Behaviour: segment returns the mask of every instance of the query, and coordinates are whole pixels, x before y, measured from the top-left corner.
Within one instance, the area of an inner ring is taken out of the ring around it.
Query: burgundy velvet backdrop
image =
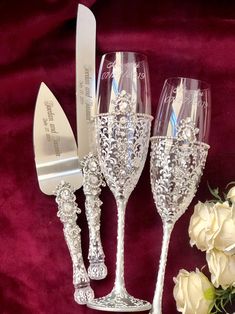
[[[59,0],[12,1],[0,0],[0,98],[1,136],[0,179],[1,183],[0,210],[0,314],[51,314],[96,313],[75,303],[73,299],[72,272],[69,254],[63,238],[62,225],[56,216],[56,207],[53,197],[47,197],[41,193],[38,186],[34,164],[32,137],[32,126],[34,109],[37,92],[41,81],[45,82],[55,94],[65,111],[75,132],[75,36],[77,1]],[[211,185],[224,187],[229,182],[235,179],[234,163],[235,159],[235,106],[235,5],[228,1],[201,1],[85,0],[81,2],[91,8],[97,18],[97,64],[103,52],[123,50],[144,52],[148,57],[151,77],[152,99],[152,109],[154,114],[165,77],[184,76],[202,79],[212,84],[212,118],[210,142],[211,148],[205,172],[196,197],[187,212],[176,225],[172,237],[167,268],[164,295],[164,314],[172,314],[177,313],[172,293],[173,279],[181,268],[193,271],[197,265],[200,269],[205,263],[205,256],[194,248],[190,248],[187,230],[194,203],[199,199],[204,201],[209,195],[206,184],[208,180]],[[150,189],[148,160],[138,185],[130,199],[126,216],[125,257],[126,282],[129,292],[138,297],[152,301],[160,252],[162,235],[162,225],[154,205]],[[110,192],[107,188],[103,190],[102,236],[109,276],[101,282],[92,282],[96,295],[101,296],[109,292],[114,282],[116,234],[116,205]],[[88,243],[87,226],[84,213],[84,198],[81,189],[77,194],[77,200],[83,211],[79,217],[78,222],[82,229],[84,256],[87,256]]]

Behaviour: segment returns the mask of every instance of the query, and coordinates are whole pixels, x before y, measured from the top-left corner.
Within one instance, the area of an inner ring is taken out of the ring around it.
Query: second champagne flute
[[[152,191],[157,210],[161,217],[163,224],[163,241],[155,294],[153,301],[152,314],[162,314],[162,296],[166,263],[169,244],[171,233],[176,222],[184,213],[195,195],[205,164],[209,147],[207,143],[210,125],[210,89],[207,83],[194,79],[178,77],[166,80],[161,94],[155,122],[154,135],[151,139],[151,152],[150,171]]]
[[[99,298],[97,298],[88,303],[88,307],[99,310],[113,311],[118,312],[127,312],[142,311],[150,309],[151,305],[149,302],[135,298],[128,293],[125,287],[124,272],[124,235],[125,215],[126,205],[130,195],[138,181],[144,166],[148,150],[152,116],[150,114],[151,111],[149,77],[148,68],[146,57],[142,54],[130,52],[117,52],[107,54],[103,56],[101,63],[98,82],[98,114],[95,119],[96,129],[96,138],[99,162],[106,181],[116,200],[118,211],[118,228],[115,281],[113,289],[109,295]]]

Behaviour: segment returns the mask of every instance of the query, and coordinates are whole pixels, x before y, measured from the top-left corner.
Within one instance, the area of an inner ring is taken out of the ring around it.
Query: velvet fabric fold
[[[63,236],[62,225],[56,215],[57,209],[54,197],[48,197],[39,190],[34,163],[32,136],[33,115],[37,93],[41,80],[46,83],[59,100],[76,134],[75,108],[75,41],[77,1],[71,0],[8,1],[2,0],[0,6],[0,102],[1,135],[0,146],[1,151],[0,166],[0,314],[90,314],[96,312],[74,302],[73,297],[72,272],[69,254]],[[170,246],[163,298],[163,314],[177,313],[173,295],[173,277],[177,275],[180,268],[191,270],[202,267],[206,262],[205,255],[189,245],[188,227],[194,204],[199,200],[204,201],[210,197],[207,187],[207,181],[213,187],[219,186],[224,189],[226,184],[235,179],[234,161],[235,153],[235,4],[230,1],[203,1],[85,0],[80,2],[92,9],[97,21],[97,69],[102,54],[111,51],[138,51],[147,54],[150,69],[152,98],[152,113],[155,114],[161,89],[166,78],[174,76],[184,76],[204,80],[211,84],[212,96],[212,115],[210,143],[211,147],[203,177],[196,196],[188,210],[177,223],[173,232]],[[141,178],[129,201],[126,215],[125,258],[126,285],[129,292],[137,297],[152,301],[155,285],[162,238],[162,224],[154,204],[150,187],[148,158]],[[113,284],[115,268],[117,214],[115,202],[107,186],[102,193],[102,221],[101,234],[109,273],[107,278],[99,282],[91,282],[97,296],[103,296],[111,290]],[[85,261],[87,266],[88,242],[88,230],[84,212],[84,197],[81,189],[76,194],[78,203],[82,211],[78,218],[78,223],[82,230],[82,241]]]

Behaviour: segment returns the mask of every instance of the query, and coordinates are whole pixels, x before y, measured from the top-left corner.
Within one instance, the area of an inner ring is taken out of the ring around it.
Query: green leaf
[[[234,299],[235,302],[235,289],[234,287],[230,287],[226,289],[219,288],[215,289],[215,299],[211,306],[209,310],[209,313],[212,314],[227,313],[225,308],[228,303],[232,304]]]
[[[222,202],[222,200],[220,196],[219,195],[219,188],[218,187],[214,189],[211,188],[208,182],[207,181],[208,188],[210,192],[216,199],[216,200],[220,200],[218,201]]]
[[[210,304],[212,305],[209,306],[209,308],[208,312],[212,314],[212,312],[210,311],[212,311],[214,306],[214,302]]]
[[[214,304],[216,310],[218,310],[216,311],[221,313],[222,312],[220,308],[218,307],[216,303],[215,302],[215,306]]]
[[[220,305],[221,309],[225,311],[224,305],[225,306],[224,302],[224,298],[223,297],[220,301]]]
[[[224,191],[223,193],[223,197],[225,201],[227,199],[227,195]]]

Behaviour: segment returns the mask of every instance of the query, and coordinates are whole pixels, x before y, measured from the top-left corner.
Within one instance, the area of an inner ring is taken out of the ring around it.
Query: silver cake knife
[[[63,230],[65,239],[71,256],[73,267],[73,283],[75,288],[74,297],[75,301],[80,304],[85,304],[90,300],[94,298],[94,293],[90,286],[89,278],[84,265],[81,247],[80,229],[76,223],[77,215],[81,212],[75,201],[76,198],[74,192],[82,186],[83,182],[83,177],[77,154],[77,147],[73,133],[69,123],[60,105],[53,94],[45,84],[41,83],[37,98],[34,119],[33,135],[35,159],[39,185],[42,192],[48,195],[55,195],[58,206],[58,210],[57,214],[63,224]]]
[[[92,119],[94,117],[96,100],[95,83],[95,63],[96,41],[96,23],[94,15],[88,8],[80,4],[78,6],[76,34],[76,101],[77,123],[78,154],[83,166],[84,181],[83,186],[84,193],[86,197],[85,205],[89,231],[89,253],[88,258],[90,264],[88,270],[89,278],[98,280],[105,278],[107,274],[107,268],[104,263],[105,256],[102,247],[100,235],[100,217],[101,211],[100,207],[102,203],[99,198],[101,187],[104,183],[103,177],[101,172],[96,154],[96,150],[94,130]]]

